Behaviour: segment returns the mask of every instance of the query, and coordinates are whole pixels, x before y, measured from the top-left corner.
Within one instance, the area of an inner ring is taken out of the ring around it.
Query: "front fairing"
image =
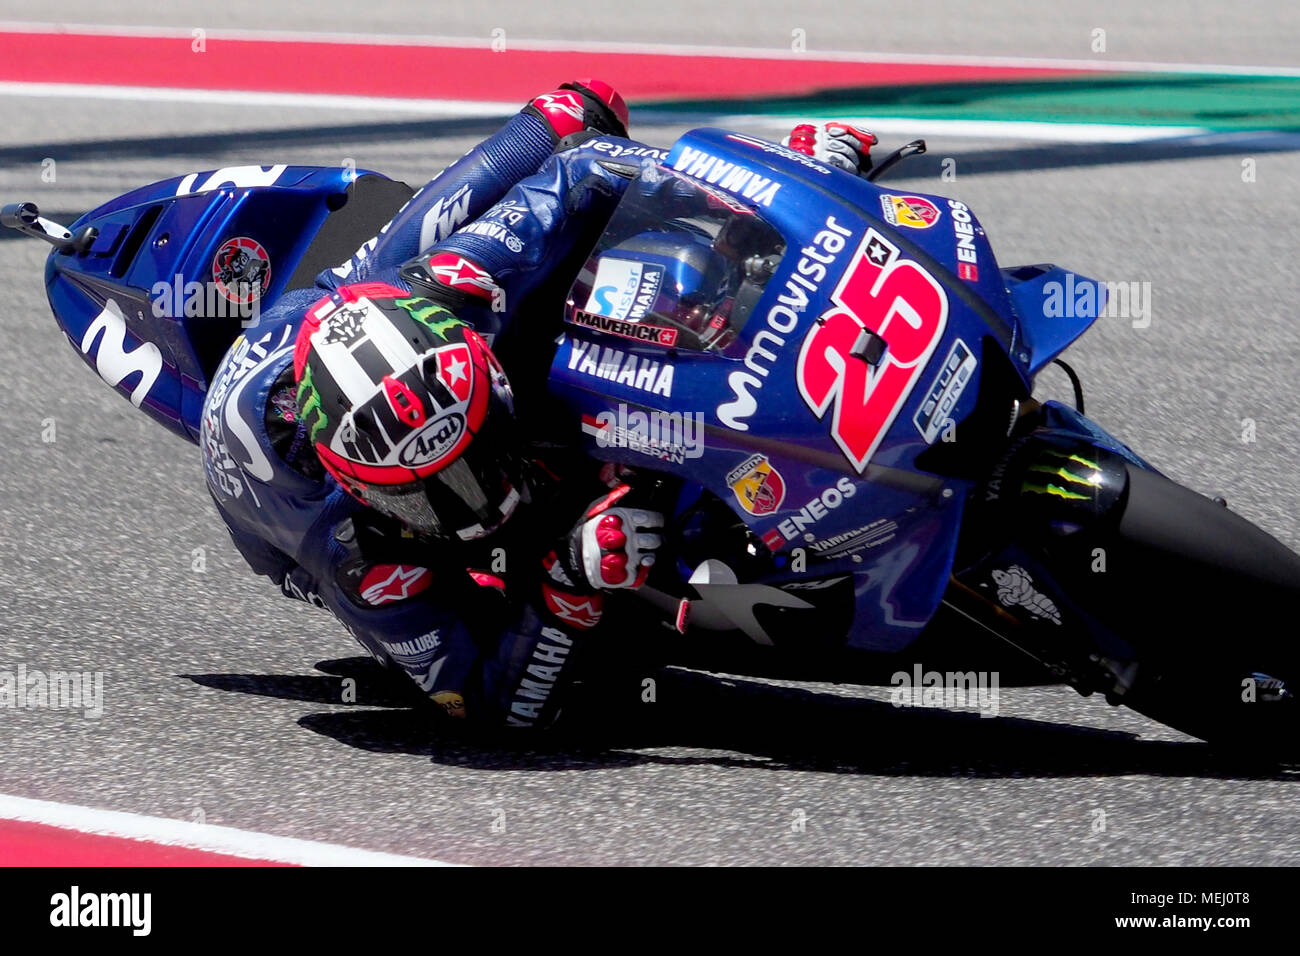
[[[930,619],[945,589],[970,482],[926,471],[917,460],[974,410],[984,386],[986,348],[1008,359],[1014,370],[1006,405],[1030,388],[1018,324],[991,249],[973,214],[944,198],[886,190],[770,143],[719,130],[697,130],[677,141],[665,165],[721,190],[753,209],[785,238],[785,256],[737,334],[719,351],[668,348],[586,327],[568,324],[552,367],[552,388],[580,413],[591,452],[601,458],[675,473],[725,500],[772,557],[769,584],[846,574],[853,576],[857,608],[849,645],[880,650],[895,649],[909,642]],[[893,399],[883,406],[870,400],[882,387],[884,365],[863,370],[844,336],[826,332],[845,311],[882,333],[890,349],[907,361],[889,372]],[[673,416],[699,425],[696,435],[654,428]],[[912,322],[924,333],[906,338],[889,322]],[[876,427],[858,427],[870,415]]]

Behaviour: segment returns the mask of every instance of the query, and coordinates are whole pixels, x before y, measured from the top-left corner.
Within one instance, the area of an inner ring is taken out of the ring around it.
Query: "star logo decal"
[[[575,595],[568,595],[544,585],[543,591],[548,609],[558,618],[580,629],[589,629],[598,625],[603,613],[603,602],[599,596],[580,597]]]
[[[868,243],[866,253],[868,258],[874,263],[878,265],[883,265],[888,262],[892,252],[893,251],[878,238],[873,236]]]
[[[497,287],[490,274],[472,262],[462,257],[441,253],[430,257],[427,264],[429,272],[442,283],[454,288],[463,288],[472,294],[485,298],[490,298]]]
[[[361,596],[368,603],[376,607],[385,603],[404,600],[424,590],[430,582],[431,574],[427,568],[396,565],[376,565],[371,568],[362,580]]]
[[[459,402],[470,400],[472,390],[471,381],[470,351],[466,345],[459,344],[438,350],[437,357],[437,375]]]

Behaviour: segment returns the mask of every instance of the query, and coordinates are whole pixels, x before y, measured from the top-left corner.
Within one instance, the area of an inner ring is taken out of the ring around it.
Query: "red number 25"
[[[862,472],[902,406],[946,328],[948,309],[946,293],[930,274],[913,261],[899,258],[897,247],[870,229],[831,297],[836,307],[822,316],[822,321],[811,328],[803,343],[797,365],[797,382],[803,398],[819,419],[833,406],[830,434],[858,472]],[[865,327],[883,339],[888,347],[877,367],[849,355]]]

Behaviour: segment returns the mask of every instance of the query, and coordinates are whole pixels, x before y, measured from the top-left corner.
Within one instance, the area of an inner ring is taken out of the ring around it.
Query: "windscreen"
[[[647,165],[629,185],[607,227],[570,290],[566,307],[566,321],[665,346],[698,350],[720,350],[736,337],[780,263],[785,246],[779,233],[750,208],[729,195],[667,168]]]

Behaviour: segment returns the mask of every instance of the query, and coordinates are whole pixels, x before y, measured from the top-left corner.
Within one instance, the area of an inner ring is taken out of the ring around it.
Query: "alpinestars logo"
[[[532,102],[532,106],[541,112],[557,136],[563,137],[582,130],[585,125],[585,110],[581,97],[575,92],[551,92],[535,98]]]
[[[533,102],[540,110],[549,115],[558,113],[579,121],[584,120],[584,109],[580,98],[576,93],[568,92],[561,93],[547,93],[536,98]]]
[[[360,592],[362,599],[371,605],[376,606],[399,601],[412,597],[426,589],[431,582],[432,576],[428,568],[397,565],[375,565],[368,570],[361,583]]]
[[[427,266],[432,275],[447,286],[464,291],[481,298],[491,299],[497,287],[490,274],[474,263],[462,257],[446,253],[438,253],[428,259]]]
[[[555,617],[573,627],[586,630],[595,627],[599,622],[603,613],[603,598],[599,595],[577,595],[560,591],[543,582],[542,591],[547,608]]]

